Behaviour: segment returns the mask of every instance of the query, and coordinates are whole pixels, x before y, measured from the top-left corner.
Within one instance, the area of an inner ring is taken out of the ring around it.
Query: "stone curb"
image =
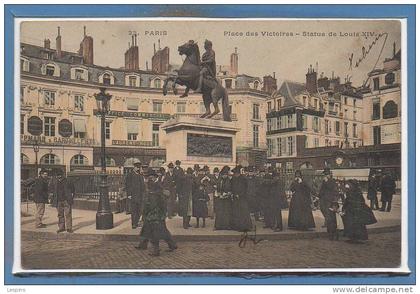
[[[95,234],[89,233],[85,234],[75,233],[71,234],[65,233],[58,234],[51,232],[28,231],[22,230],[21,237],[22,235],[22,240],[43,239],[50,240],[70,240],[109,241],[130,241],[134,242],[138,241],[138,235],[125,234]],[[257,234],[256,239],[259,240],[284,240],[326,238],[327,236],[327,232],[289,232],[283,232],[267,234]],[[178,242],[205,241],[213,242],[228,241],[235,241],[239,242],[241,239],[241,233],[236,234],[218,235],[173,235],[174,239]],[[395,226],[381,227],[368,229],[368,234],[377,234],[382,233],[397,232],[401,231],[401,225],[393,225]],[[249,233],[250,239],[249,237],[248,242],[252,242],[253,233]]]

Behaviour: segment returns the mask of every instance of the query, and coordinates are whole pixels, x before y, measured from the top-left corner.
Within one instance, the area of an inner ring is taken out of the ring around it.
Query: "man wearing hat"
[[[159,243],[160,240],[164,240],[168,244],[170,252],[178,248],[167,228],[165,220],[166,218],[166,205],[163,193],[162,185],[156,172],[152,168],[148,168],[145,174],[145,183],[147,187],[144,202],[144,224],[140,233],[140,240],[139,245],[135,248],[142,250],[147,249],[148,242],[151,241],[153,248],[153,253],[150,255],[156,256],[160,256]]]
[[[35,217],[35,228],[44,228],[47,226],[41,222],[44,215],[45,211],[45,204],[48,203],[48,184],[49,186],[48,171],[45,169],[41,169],[39,176],[35,181],[34,186],[34,201],[36,206]]]
[[[133,230],[139,226],[139,222],[141,215],[142,210],[142,206],[145,190],[144,178],[141,170],[143,165],[139,162],[136,162],[132,171],[127,174],[125,182],[125,189],[127,193],[127,197],[130,199],[131,213],[131,221]]]
[[[392,177],[389,171],[385,172],[381,180],[380,188],[381,194],[381,201],[382,205],[380,211],[385,211],[389,212],[391,211],[391,207],[393,196],[395,193],[396,186],[395,181]]]
[[[182,167],[181,166],[181,162],[180,160],[176,160],[175,163],[174,172],[173,170],[174,176],[174,178],[176,186],[176,198],[179,201],[181,194],[183,191],[182,186],[184,178],[185,173]]]
[[[333,179],[331,170],[329,168],[325,168],[323,172],[323,180],[320,189],[319,194],[320,208],[323,215],[325,219],[325,223],[328,231],[328,224],[336,222],[336,214],[332,211],[330,209],[334,203],[338,201],[339,197],[339,193],[337,185],[334,179]]]
[[[68,233],[72,233],[72,209],[73,201],[75,190],[74,184],[64,176],[64,172],[60,169],[57,173],[57,179],[54,184],[55,204],[57,208],[58,214],[58,228],[57,233],[67,231]]]
[[[167,167],[168,167],[168,171],[165,175],[163,183],[164,183],[164,188],[167,192],[167,210],[168,218],[170,219],[174,216],[175,216],[177,192],[177,187],[175,178],[174,167],[174,163],[170,162]]]

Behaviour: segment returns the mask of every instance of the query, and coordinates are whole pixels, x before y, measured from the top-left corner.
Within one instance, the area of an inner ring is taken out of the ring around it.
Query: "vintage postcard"
[[[14,273],[55,272],[119,272],[308,273],[317,272],[408,273],[407,199],[407,67],[406,22],[400,19],[251,19],[206,18],[45,19],[22,19],[16,26],[16,84],[19,90],[15,99],[17,155],[21,163],[16,169],[15,222]]]

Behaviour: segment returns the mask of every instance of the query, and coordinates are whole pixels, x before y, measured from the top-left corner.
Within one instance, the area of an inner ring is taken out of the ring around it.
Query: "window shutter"
[[[127,121],[127,133],[132,134],[138,134],[138,122],[136,121]]]
[[[55,69],[54,71],[54,75],[52,76],[59,77],[60,77],[60,67],[58,65],[54,65]]]
[[[286,137],[282,137],[281,140],[281,151],[283,155],[286,154],[287,139]]]
[[[46,75],[46,64],[42,64],[41,67],[41,71],[42,75]]]

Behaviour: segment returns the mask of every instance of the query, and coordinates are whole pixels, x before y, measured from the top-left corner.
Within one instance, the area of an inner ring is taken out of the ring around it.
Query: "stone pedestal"
[[[208,165],[211,169],[215,167],[221,168],[225,165],[232,167],[236,165],[236,134],[238,131],[233,122],[229,122],[218,120],[206,119],[184,116],[180,116],[169,120],[160,127],[166,132],[165,144],[167,162],[171,162],[175,163],[176,160],[180,160],[183,167],[192,167],[196,164],[202,165]]]

